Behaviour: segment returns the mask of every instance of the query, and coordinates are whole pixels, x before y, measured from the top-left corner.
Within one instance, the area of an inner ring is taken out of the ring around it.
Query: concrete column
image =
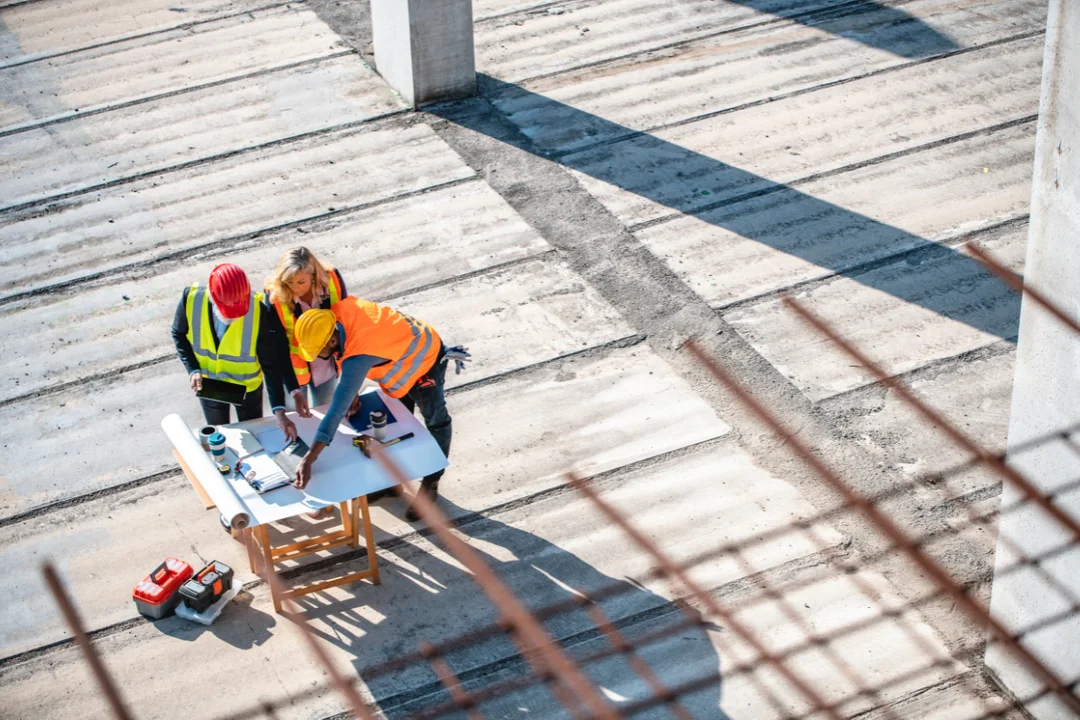
[[[1075,0],[1050,0],[1037,138],[1028,246],[1024,274],[1026,284],[1044,293],[1074,318],[1080,318],[1080,3]],[[1080,545],[1044,561],[1041,568],[1067,591],[1061,591],[1031,568],[1017,568],[1006,539],[1034,558],[1076,542],[1054,521],[1037,509],[1007,510],[1020,500],[1019,493],[1007,487],[1003,493],[991,612],[1015,633],[1024,632],[1023,644],[1068,683],[1080,677],[1080,614],[1053,621],[1073,604],[1067,593],[1080,598]],[[1025,298],[1022,305],[1009,434],[1009,449],[1080,423],[1080,338]],[[1065,489],[1080,479],[1080,458],[1060,441],[1014,455],[1014,466],[1047,494],[1062,489],[1054,501],[1080,520],[1080,489]],[[997,643],[988,645],[986,665],[1017,698],[1024,699],[1042,691],[1043,685]],[[1077,717],[1056,699],[1050,697],[1028,704],[1028,711],[1039,720],[1063,720]]]
[[[414,106],[469,96],[476,92],[476,81],[471,0],[371,0],[373,39],[377,70],[406,101]]]

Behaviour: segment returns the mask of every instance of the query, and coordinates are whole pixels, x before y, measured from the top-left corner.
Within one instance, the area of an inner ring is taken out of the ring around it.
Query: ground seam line
[[[28,393],[0,400],[0,408],[10,405],[58,394],[80,386],[105,380],[169,361],[177,357],[173,352],[156,356],[140,362],[106,370],[58,384],[43,387]],[[522,264],[535,261],[545,261],[556,255],[557,251],[553,248],[541,252],[519,258],[436,282],[402,291],[387,297],[374,297],[373,300],[381,303],[453,284],[457,282],[502,272]],[[0,519],[0,528],[4,524]]]
[[[283,2],[279,2],[224,15],[192,21],[161,29],[118,38],[104,42],[31,58],[5,65],[0,65],[0,71],[23,66],[42,61],[102,48],[121,43],[190,28],[254,13],[266,11],[288,6],[303,4],[307,0],[287,0]]]
[[[620,136],[581,147],[559,152],[552,152],[547,156],[555,159],[591,152],[597,149],[646,136],[720,116],[832,88],[891,73],[905,70],[916,66],[965,54],[1037,37],[1045,34],[1044,29],[1007,37],[954,51],[874,70],[866,73],[833,80],[744,103],[712,111],[639,130],[631,131]]]
[[[36,123],[0,130],[0,138],[6,137],[84,118],[128,108],[241,81],[316,64],[346,56],[357,55],[351,48],[328,54],[296,61],[283,65],[260,69],[246,73],[153,95],[146,96],[91,109],[84,112],[77,112],[40,121]],[[11,208],[0,208],[1,213]]]
[[[164,480],[179,474],[179,469],[167,469],[128,482],[57,500],[8,517],[0,518],[0,528],[11,526],[48,514],[73,507],[144,485]],[[552,364],[579,357],[637,345],[646,339],[640,335],[629,335],[517,368],[512,369],[473,381],[447,388],[446,395],[451,396],[463,391],[497,383],[516,376],[536,371]],[[173,359],[173,354],[142,363],[140,367],[146,367]],[[82,380],[66,384],[64,389],[90,381]],[[119,371],[103,372],[100,377],[110,377]]]
[[[164,167],[145,171],[95,185],[83,186],[77,189],[53,195],[38,198],[16,205],[0,208],[0,216],[7,213],[15,213],[46,204],[60,201],[86,194],[106,190],[123,185],[221,161],[250,153],[359,128],[375,123],[395,119],[406,114],[410,110],[402,109],[363,119],[310,131],[296,135],[270,140],[260,144],[246,146]]]
[[[634,58],[643,55],[679,47],[696,42],[703,41],[773,25],[794,24],[801,20],[820,15],[822,20],[835,19],[870,12],[883,6],[867,6],[864,0],[852,0],[849,2],[784,16],[778,16],[764,20],[646,48],[637,49],[631,52],[558,70],[514,80],[514,85],[521,85],[593,68]],[[898,0],[883,7],[888,7],[904,5],[915,0]]]
[[[413,198],[477,181],[482,179],[470,169],[471,175],[418,189],[371,201],[281,223],[277,225],[261,228],[239,235],[230,236],[139,261],[99,271],[53,284],[20,291],[0,298],[0,307],[16,301],[46,294],[51,294],[88,283],[117,276],[140,269],[149,268],[161,262],[182,260],[216,248],[226,249],[238,243],[259,238],[279,232],[338,217],[355,214],[372,208]]]
[[[571,483],[566,483],[541,490],[528,496],[487,508],[452,520],[453,527],[466,527],[474,523],[555,497],[575,492]],[[660,464],[668,459],[715,445],[722,437],[708,440],[661,454],[617,468],[602,472],[586,478],[600,485],[618,480],[622,475],[632,475],[646,467]],[[359,548],[298,567],[279,571],[279,575],[286,580],[307,576],[358,559],[366,558],[366,548]],[[65,638],[47,644],[5,657],[0,659],[0,670],[10,666],[20,664],[63,649],[73,644],[73,638]],[[398,536],[393,536],[375,544],[377,549],[385,552],[411,545],[413,541],[434,537],[434,531],[427,527]],[[101,639],[153,621],[140,616],[135,616],[109,625],[87,631],[87,635],[93,640]],[[266,587],[265,581],[259,577],[244,583],[241,587],[245,592]],[[171,474],[180,474],[179,470],[167,471]]]
[[[932,141],[894,152],[888,153],[784,182],[775,181],[762,178],[769,186],[714,202],[684,209],[628,226],[629,232],[635,233],[688,216],[692,217],[762,197],[795,189],[804,185],[893,161],[909,156],[962,142],[968,140],[1036,122],[1039,116],[1035,114],[1012,119],[1004,122]],[[735,171],[740,169],[730,165]]]
[[[731,313],[775,301],[787,294],[811,290],[845,278],[857,281],[858,276],[921,254],[948,256],[947,251],[990,234],[1026,224],[1029,220],[1029,215],[1025,213],[985,227],[966,232],[954,237],[937,240],[925,240],[922,245],[900,250],[845,268],[837,269],[821,275],[729,303],[710,305],[715,311],[722,313]]]

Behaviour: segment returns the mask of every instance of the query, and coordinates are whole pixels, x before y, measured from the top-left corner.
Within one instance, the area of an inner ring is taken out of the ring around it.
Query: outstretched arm
[[[341,364],[341,374],[328,410],[320,424],[309,452],[305,455],[297,469],[297,474],[294,484],[301,489],[310,481],[311,466],[325,447],[329,445],[337,429],[349,410],[371,368],[386,359],[367,355],[359,355],[347,358]]]

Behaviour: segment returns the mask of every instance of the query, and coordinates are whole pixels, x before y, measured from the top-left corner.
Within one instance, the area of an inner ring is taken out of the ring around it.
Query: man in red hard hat
[[[282,381],[286,390],[293,394],[299,414],[308,415],[308,409],[290,365],[287,351],[288,343],[276,312],[269,306],[261,292],[252,292],[246,273],[235,264],[220,264],[211,271],[207,286],[194,284],[184,289],[173,320],[172,333],[177,352],[188,373],[192,391],[202,391],[204,377],[240,386],[245,392],[241,403],[236,406],[237,420],[242,421],[262,417],[264,374],[272,380],[267,385],[271,407],[282,428],[290,439],[296,438],[295,425],[285,415]],[[230,423],[230,403],[199,397],[206,422],[212,426]]]

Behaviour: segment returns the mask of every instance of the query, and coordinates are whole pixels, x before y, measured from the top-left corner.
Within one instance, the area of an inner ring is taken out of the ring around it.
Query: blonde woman
[[[329,403],[337,383],[337,366],[332,359],[317,358],[309,363],[301,356],[295,335],[296,320],[304,312],[311,309],[329,309],[347,295],[345,285],[339,272],[331,266],[322,263],[306,247],[297,247],[286,252],[281,258],[274,272],[268,277],[265,285],[266,297],[276,310],[288,340],[291,365],[300,388],[292,393],[297,412],[304,417],[310,417],[309,407]]]

